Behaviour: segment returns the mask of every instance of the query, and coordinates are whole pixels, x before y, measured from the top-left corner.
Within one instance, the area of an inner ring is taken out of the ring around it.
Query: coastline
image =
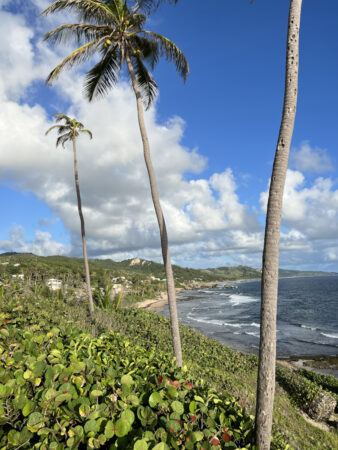
[[[168,302],[167,292],[161,292],[158,296],[152,299],[146,299],[141,301],[134,304],[133,307],[141,308],[142,309],[146,309],[150,311],[157,312],[161,311],[163,308]],[[176,288],[176,294],[178,290]]]
[[[283,365],[285,365],[294,370],[301,368],[314,371],[315,372],[328,375],[332,375],[338,378],[338,356],[317,355],[309,356],[291,356],[279,358],[276,360]],[[132,306],[154,312],[160,312],[168,302],[167,291],[162,292],[156,297],[152,299],[146,299],[136,303]],[[204,283],[198,286],[181,288],[176,288],[176,294],[183,291],[194,289],[209,288],[219,283],[212,282],[208,283]],[[248,281],[257,281],[255,280],[232,280],[231,283],[236,283]],[[221,282],[225,284],[230,282]]]

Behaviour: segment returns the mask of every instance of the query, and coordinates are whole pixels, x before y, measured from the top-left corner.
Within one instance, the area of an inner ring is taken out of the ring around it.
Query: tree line
[[[161,3],[177,3],[177,0],[57,0],[42,12],[43,16],[63,11],[77,14],[80,23],[64,24],[46,34],[44,39],[53,44],[75,40],[79,46],[53,69],[46,80],[49,85],[56,81],[62,71],[84,62],[95,55],[99,55],[99,61],[88,71],[85,81],[85,95],[89,101],[106,94],[118,82],[122,69],[126,66],[135,97],[145,162],[149,178],[151,194],[159,228],[163,261],[165,269],[174,355],[178,366],[182,366],[182,355],[177,312],[174,279],[170,256],[166,225],[158,193],[156,178],[151,159],[150,146],[144,119],[144,108],[148,109],[157,95],[158,87],[150,71],[154,69],[161,56],[174,64],[179,75],[185,82],[189,74],[189,63],[179,47],[168,38],[145,28],[148,19]],[[290,0],[287,37],[284,105],[272,172],[267,210],[262,265],[261,322],[256,417],[256,442],[260,450],[270,449],[275,381],[276,349],[276,327],[278,284],[279,246],[283,196],[290,148],[296,111],[298,88],[299,34],[302,0]],[[81,123],[59,112],[56,116],[56,124],[48,130],[57,129],[58,133],[57,145],[64,145],[70,140],[73,145],[75,188],[77,195],[90,314],[95,314],[91,290],[84,220],[82,210],[76,148],[76,140],[80,133],[86,133],[92,138],[91,132]]]

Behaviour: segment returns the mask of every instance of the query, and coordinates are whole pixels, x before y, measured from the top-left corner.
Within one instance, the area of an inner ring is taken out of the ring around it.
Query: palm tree
[[[81,232],[83,251],[85,269],[86,283],[89,302],[89,306],[91,317],[94,313],[94,305],[92,295],[87,250],[84,219],[82,211],[81,197],[80,192],[78,171],[76,147],[76,139],[79,135],[79,133],[87,133],[92,140],[92,134],[90,130],[84,128],[83,124],[75,119],[72,119],[65,115],[60,113],[55,114],[57,124],[52,126],[45,132],[46,136],[52,129],[57,129],[59,136],[56,141],[56,148],[60,145],[64,148],[67,141],[72,141],[73,146],[74,168],[75,183],[80,221],[81,227]],[[65,123],[58,123],[63,122]]]
[[[289,153],[293,131],[296,112],[298,87],[299,39],[299,34],[302,0],[290,0],[288,26],[285,87],[283,112],[276,151],[271,179],[267,211],[262,269],[261,318],[259,361],[256,411],[256,441],[260,450],[270,449],[271,430],[273,414],[273,406],[275,386],[276,346],[276,327],[278,284],[279,246],[283,196],[288,163]]]
[[[174,63],[180,76],[186,81],[189,71],[189,65],[184,55],[174,43],[162,35],[145,29],[144,27],[148,16],[153,7],[157,7],[162,0],[140,0],[136,3],[125,0],[57,0],[41,14],[45,15],[64,10],[75,12],[83,23],[62,25],[46,34],[45,39],[55,43],[67,41],[73,37],[81,46],[64,59],[50,74],[47,79],[47,83],[51,83],[57,79],[61,71],[86,60],[96,53],[100,54],[100,60],[88,73],[86,78],[85,93],[90,102],[96,96],[104,95],[118,80],[121,71],[125,63],[131,80],[136,99],[139,125],[143,146],[144,157],[149,177],[152,198],[160,231],[162,254],[165,268],[174,352],[177,365],[182,366],[182,356],[176,304],[176,296],[165,221],[159,199],[156,180],[150,154],[150,148],[144,120],[143,101],[148,109],[157,95],[157,85],[147,67],[154,69],[160,56],[164,55],[166,59]]]

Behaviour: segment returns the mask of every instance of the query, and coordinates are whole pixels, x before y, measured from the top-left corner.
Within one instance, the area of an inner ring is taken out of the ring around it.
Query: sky
[[[172,64],[162,60],[152,74],[159,85],[159,96],[145,116],[161,201],[167,224],[172,261],[182,266],[200,268],[243,265],[261,268],[261,260],[268,189],[283,106],[285,53],[289,1],[283,0],[257,0],[251,5],[249,0],[218,0],[211,5],[201,0],[179,0],[178,5],[164,5],[148,20],[147,27],[168,37],[180,47],[190,63],[190,75],[184,84]],[[119,84],[104,98],[88,104],[82,92],[83,76],[95,60],[65,72],[52,87],[44,85],[47,75],[74,47],[52,46],[42,41],[43,34],[62,23],[75,22],[74,17],[64,13],[42,18],[39,13],[52,2],[48,0],[0,0],[0,202],[2,209],[0,220],[0,251],[32,252],[39,255],[82,256],[82,251],[74,179],[71,147],[55,149],[55,134],[44,135],[53,122],[53,114],[62,112],[83,122],[94,134],[91,142],[85,135],[78,140],[79,177],[90,257],[119,260],[136,257],[161,261],[159,234],[150,194],[137,120],[135,99],[128,79],[123,73]],[[285,191],[280,249],[280,266],[285,268],[338,271],[338,180],[337,176],[338,118],[338,2],[331,0],[308,0],[303,2],[300,41],[299,99]]]

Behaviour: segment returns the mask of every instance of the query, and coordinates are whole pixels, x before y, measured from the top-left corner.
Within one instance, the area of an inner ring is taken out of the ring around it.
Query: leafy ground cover
[[[178,369],[165,353],[153,349],[149,350],[112,331],[97,337],[81,330],[62,314],[62,301],[53,300],[60,312],[50,310],[45,303],[13,300],[2,306],[0,337],[0,425],[0,447],[6,449],[19,448],[58,449],[89,448],[129,449],[141,450],[150,448],[158,450],[169,449],[253,448],[253,419],[236,402],[234,398],[227,394],[220,395],[204,381],[193,378],[186,369]]]
[[[26,298],[21,295],[14,299],[8,291],[1,299],[0,367],[0,449],[29,448],[133,448],[137,449],[186,448],[252,448],[254,401],[256,385],[257,357],[234,351],[186,327],[181,326],[185,372],[176,368],[171,359],[170,327],[166,318],[143,310],[96,311],[95,323],[89,321],[85,305],[56,298]],[[272,449],[338,449],[338,435],[312,427],[300,415],[287,394],[277,384]]]
[[[336,399],[337,403],[335,412],[338,413],[338,379],[331,375],[327,375],[321,374],[311,371],[304,369],[297,370],[297,374],[313,382],[318,386],[330,393],[330,395]]]

